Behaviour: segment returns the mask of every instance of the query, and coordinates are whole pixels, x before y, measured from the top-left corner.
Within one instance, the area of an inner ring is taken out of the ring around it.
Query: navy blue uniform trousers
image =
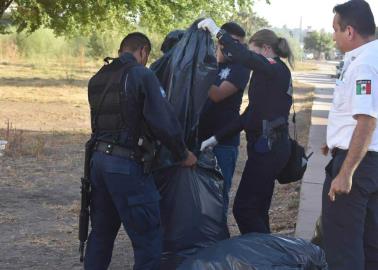
[[[131,240],[134,251],[135,262],[134,267],[135,270],[150,270],[159,269],[160,260],[162,249],[162,234],[160,226],[159,194],[154,183],[153,177],[149,174],[144,174],[142,166],[134,161],[124,158],[109,155],[99,152],[94,152],[91,162],[91,202],[90,207],[91,229],[86,250],[84,266],[86,270],[103,270],[108,268],[111,259],[114,241],[116,237],[121,224],[122,224]]]
[[[226,145],[216,145],[213,150],[218,162],[219,166],[221,169],[224,179],[223,191],[224,205],[224,212],[227,220],[227,215],[229,203],[229,193],[231,189],[232,184],[232,180],[236,165],[238,154],[238,146]]]
[[[248,140],[247,151],[248,149],[248,157],[234,202],[233,213],[241,233],[243,234],[253,232],[270,233],[269,216],[269,210],[274,189],[275,180],[280,172],[287,163],[291,152],[290,143],[287,135],[282,137],[273,143],[271,151],[264,153],[259,153],[255,151],[254,146],[255,140]]]
[[[342,164],[346,156],[346,151],[338,151],[326,168],[326,179],[323,187],[322,208],[323,242],[327,260],[330,270],[378,270],[378,153],[368,152],[360,164],[353,176],[353,182],[351,192],[346,195],[336,195],[336,201],[331,203],[328,194],[332,181],[340,171]]]

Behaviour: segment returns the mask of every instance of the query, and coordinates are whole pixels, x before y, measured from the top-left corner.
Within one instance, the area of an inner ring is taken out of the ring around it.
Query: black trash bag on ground
[[[160,203],[161,209],[161,217],[164,239],[162,265],[161,269],[167,270],[174,269],[187,257],[194,254],[199,250],[213,245],[219,241],[229,238],[229,234],[227,226],[226,218],[223,211],[223,178],[218,166],[214,153],[210,150],[201,153],[195,168],[185,168],[179,166],[158,171],[154,173],[155,179],[162,198]]]
[[[197,270],[201,269],[222,270],[328,270],[324,252],[318,247],[304,240],[290,237],[276,235],[253,233],[244,235],[223,241],[215,245],[201,251],[197,254],[187,259],[179,266],[178,270]]]

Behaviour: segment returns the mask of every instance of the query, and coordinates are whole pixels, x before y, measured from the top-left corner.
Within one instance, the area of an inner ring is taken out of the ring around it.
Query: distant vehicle
[[[305,59],[310,60],[314,59],[314,54],[312,53],[305,53],[304,56]]]
[[[341,75],[342,70],[344,65],[344,61],[343,60],[339,62],[339,63],[336,67],[336,74],[331,76],[331,77],[335,78],[339,78]]]

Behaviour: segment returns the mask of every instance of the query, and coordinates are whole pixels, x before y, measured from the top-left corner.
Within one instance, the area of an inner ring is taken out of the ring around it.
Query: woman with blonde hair
[[[292,52],[286,39],[277,36],[273,31],[266,29],[257,32],[249,39],[249,50],[242,44],[235,42],[228,34],[217,27],[212,19],[205,19],[199,23],[198,27],[209,31],[218,38],[219,42],[223,47],[222,49],[233,62],[241,64],[253,71],[248,92],[249,104],[247,108],[238,120],[227,126],[214,136],[203,142],[201,149],[216,145],[219,140],[226,138],[242,130],[246,131],[248,157],[234,202],[233,213],[242,234],[251,232],[270,233],[269,216],[269,210],[273,193],[275,180],[288,161],[291,152],[288,131],[288,118],[292,102],[292,82],[290,69],[280,58],[286,58],[292,67],[294,59]]]

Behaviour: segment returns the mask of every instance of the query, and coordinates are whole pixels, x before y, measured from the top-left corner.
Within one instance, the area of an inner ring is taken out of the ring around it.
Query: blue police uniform
[[[233,123],[216,133],[217,140],[228,137],[245,129],[247,137],[247,147],[248,157],[234,202],[233,213],[242,234],[252,232],[270,233],[268,213],[273,193],[275,179],[286,164],[290,155],[290,148],[288,132],[288,118],[292,101],[292,91],[291,74],[286,64],[277,57],[273,59],[268,59],[263,56],[250,51],[241,44],[233,40],[228,34],[221,31],[218,37],[220,42],[224,47],[225,53],[231,58],[234,63],[238,63],[253,71],[248,92],[249,100],[249,105],[243,114]],[[285,123],[274,130],[272,136],[272,144],[269,151],[261,151],[258,146],[263,132],[263,120],[272,121],[283,117]]]
[[[227,63],[219,63],[218,68],[218,74],[213,85],[220,86],[224,81],[228,81],[238,88],[238,91],[220,102],[216,103],[208,99],[201,114],[199,125],[199,139],[202,141],[208,138],[223,128],[225,124],[230,123],[240,116],[239,112],[242,101],[244,90],[249,80],[250,70],[238,64],[226,62]],[[239,133],[231,137],[220,140],[218,145],[214,147],[214,152],[216,156],[224,178],[224,188],[223,192],[225,205],[225,212],[227,212],[229,201],[229,195],[238,154],[238,147],[240,143],[240,135]]]
[[[170,149],[177,160],[184,160],[187,154],[180,125],[174,116],[172,109],[162,94],[160,84],[152,71],[137,63],[131,53],[125,53],[108,65],[106,65],[90,80],[88,89],[93,131],[96,137],[97,143],[91,161],[90,179],[91,187],[91,201],[90,206],[91,230],[88,240],[84,263],[85,269],[107,269],[111,259],[114,241],[119,230],[121,223],[131,240],[134,251],[135,262],[134,269],[159,269],[160,258],[162,249],[162,234],[160,225],[159,194],[156,188],[152,174],[144,172],[142,159],[138,155],[138,142],[141,135],[142,123],[144,122],[153,135]],[[104,96],[104,89],[110,89]]]

